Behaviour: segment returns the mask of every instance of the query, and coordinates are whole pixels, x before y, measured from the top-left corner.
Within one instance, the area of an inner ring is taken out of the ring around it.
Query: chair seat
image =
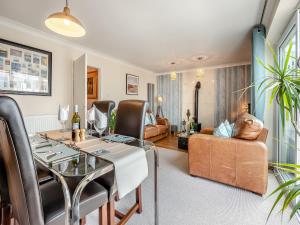
[[[55,181],[51,181],[41,185],[40,184],[40,189],[44,214],[45,225],[60,225],[64,224],[65,216],[65,208],[63,191],[60,183]],[[80,203],[80,218],[81,218],[95,210],[97,208],[104,204],[108,201],[108,196],[107,192],[105,188],[95,182],[90,182],[85,188],[81,194]],[[69,187],[71,196],[75,190],[76,185],[71,184]]]
[[[36,164],[36,169],[39,182],[39,184],[42,184],[49,181],[53,180],[53,174],[49,171],[50,170],[46,168],[41,164],[37,162],[35,162]]]

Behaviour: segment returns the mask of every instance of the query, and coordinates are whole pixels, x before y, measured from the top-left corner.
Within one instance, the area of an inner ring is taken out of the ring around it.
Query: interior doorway
[[[99,88],[100,87],[99,82],[99,70],[100,69],[89,66],[87,66],[87,81],[86,79],[87,85],[87,109],[91,108],[93,102],[99,99],[100,98],[99,93],[100,93]]]

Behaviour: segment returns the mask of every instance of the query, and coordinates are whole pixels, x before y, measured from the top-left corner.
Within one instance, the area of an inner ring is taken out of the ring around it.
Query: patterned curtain
[[[216,89],[215,116],[214,125],[216,128],[219,124],[227,119],[230,122],[234,122],[239,114],[248,110],[248,105],[250,102],[250,98],[251,94],[248,90],[243,96],[240,90],[244,88],[249,86],[251,82],[251,65],[244,65],[242,66],[237,66],[233,67],[221,68],[217,69],[216,74],[216,83],[215,87]]]
[[[177,126],[180,131],[181,126],[182,116],[182,73],[177,73],[176,80],[172,80],[171,81],[170,74],[162,75],[157,76],[157,95],[162,97],[163,99],[162,105],[162,109],[164,116],[165,117],[169,120],[171,125],[177,125]]]

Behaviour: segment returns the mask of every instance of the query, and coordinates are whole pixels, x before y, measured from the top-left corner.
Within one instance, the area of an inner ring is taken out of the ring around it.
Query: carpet
[[[160,164],[159,173],[160,225],[265,225],[268,213],[274,201],[274,197],[270,198],[262,197],[251,192],[197,177],[188,176],[188,159],[186,153],[167,149],[159,148]],[[134,215],[127,224],[130,225],[154,225],[153,214],[153,154],[148,153],[148,156],[150,172],[149,176],[142,186],[143,198],[143,213]],[[290,222],[288,218],[290,210],[282,218],[277,209],[266,224],[271,225],[298,225],[299,223],[295,216]],[[117,208],[125,213],[134,202],[135,193],[131,193],[117,203]],[[87,216],[87,225],[98,225],[98,214],[96,211]],[[278,184],[273,174],[269,174],[269,178],[268,193],[275,189]]]

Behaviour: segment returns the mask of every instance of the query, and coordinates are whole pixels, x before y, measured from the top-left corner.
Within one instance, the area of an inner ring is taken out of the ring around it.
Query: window
[[[283,129],[280,120],[280,118],[278,118],[278,128],[279,126],[278,135],[278,142],[278,150],[279,148],[278,155],[278,161],[282,163],[293,163],[293,164],[297,163],[297,150],[296,134],[293,126],[291,122],[287,122],[286,121],[284,131]],[[291,54],[293,59],[290,62],[288,66],[291,68],[296,66],[296,60],[297,56],[296,47],[296,25],[294,24],[293,26],[289,27],[286,37],[283,39],[282,43],[279,47],[279,54],[281,67],[284,63],[286,55],[291,41],[292,41],[293,45]]]

